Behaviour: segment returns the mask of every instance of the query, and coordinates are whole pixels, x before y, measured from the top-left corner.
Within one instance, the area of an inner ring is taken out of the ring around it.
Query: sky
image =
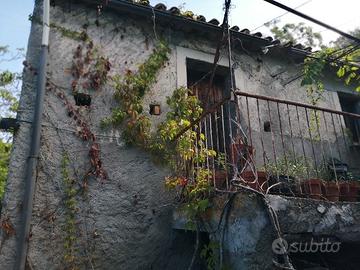
[[[280,0],[278,1],[290,7],[294,8],[305,3],[306,4],[299,8],[297,10],[342,30],[346,32],[360,26],[360,0],[286,0]],[[30,23],[27,16],[32,13],[34,0],[16,0],[8,1],[2,0],[2,6],[0,10],[0,45],[9,45],[10,50],[15,51],[16,48],[26,48],[30,29]],[[246,28],[252,30],[260,26],[264,23],[286,12],[262,0],[232,0],[232,7],[230,15],[230,25],[238,25],[241,29]],[[216,18],[221,22],[223,17],[223,4],[224,0],[165,0],[155,1],[151,0],[152,5],[161,2],[165,4],[169,7],[174,6],[183,6],[185,10],[191,10],[196,14],[202,14],[208,19]],[[326,42],[337,39],[338,35],[321,27],[306,21],[306,23],[322,34]],[[13,71],[18,71],[22,69],[22,59],[15,62],[0,62],[0,70],[9,69]],[[289,13],[281,17],[281,24],[305,21],[294,15]],[[269,33],[267,27],[262,27],[256,30],[265,33]]]

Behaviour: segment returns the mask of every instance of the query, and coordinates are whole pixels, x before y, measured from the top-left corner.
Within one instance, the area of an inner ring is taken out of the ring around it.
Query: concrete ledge
[[[267,198],[270,204],[277,214],[280,222],[281,229],[284,234],[303,234],[310,233],[315,236],[319,235],[328,235],[336,237],[341,241],[347,242],[360,241],[360,203],[340,202],[335,203],[331,202],[308,199],[301,198],[285,197],[274,195],[268,195]]]

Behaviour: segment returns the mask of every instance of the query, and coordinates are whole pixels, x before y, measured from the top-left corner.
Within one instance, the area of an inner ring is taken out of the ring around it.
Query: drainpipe
[[[48,53],[49,36],[50,28],[50,0],[43,0],[43,28],[41,48],[40,60],[38,72],[37,89],[33,120],[32,133],[30,148],[30,152],[27,163],[25,178],[25,187],[23,205],[22,203],[21,230],[19,234],[17,255],[15,263],[15,270],[24,270],[25,268],[27,254],[29,241],[29,236],[33,205],[33,201],[36,177],[36,169],[39,156],[40,140],[41,125],[43,110],[43,106],[45,90],[46,76],[46,68]]]

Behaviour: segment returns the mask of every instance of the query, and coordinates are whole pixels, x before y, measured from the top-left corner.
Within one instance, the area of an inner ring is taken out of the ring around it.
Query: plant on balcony
[[[123,137],[127,143],[140,147],[151,153],[155,160],[171,169],[172,174],[166,178],[165,184],[167,188],[177,190],[179,194],[179,199],[191,224],[194,225],[197,217],[209,207],[208,198],[213,188],[212,184],[213,174],[205,165],[206,158],[215,158],[217,153],[206,146],[206,139],[204,133],[198,132],[199,126],[197,122],[203,112],[200,102],[196,96],[192,95],[189,89],[183,87],[175,90],[172,96],[167,98],[169,110],[164,121],[156,129],[152,128],[150,119],[143,111],[143,99],[145,94],[156,80],[156,76],[168,59],[169,48],[164,42],[159,42],[150,56],[140,67],[138,71],[127,71],[124,77],[117,76],[113,78],[116,90],[114,96],[120,106],[112,110],[112,115],[102,121],[103,128],[109,125],[123,126]]]
[[[177,189],[180,194],[179,199],[184,203],[183,208],[192,225],[198,216],[206,210],[209,206],[208,198],[212,190],[211,180],[213,179],[213,175],[211,171],[203,166],[205,164],[207,157],[216,157],[216,151],[207,148],[205,142],[205,135],[196,131],[199,125],[195,125],[193,129],[189,129],[185,132],[175,141],[177,135],[192,124],[202,114],[203,110],[197,97],[189,94],[189,90],[185,88],[178,88],[167,100],[170,110],[167,114],[165,121],[159,125],[157,132],[152,139],[151,150],[157,157],[161,157],[162,161],[169,165],[173,170],[174,174],[166,178],[166,186],[171,189]]]
[[[327,200],[332,201],[334,202],[339,201],[339,197],[340,193],[339,184],[332,174],[331,169],[327,163],[322,163],[315,172],[318,177],[319,178],[323,180],[322,189],[322,193]]]
[[[276,162],[269,162],[264,165],[263,169],[270,174],[270,187],[273,186],[270,191],[272,190],[278,193],[295,195],[294,194],[300,192],[299,187],[301,182],[305,179],[308,174],[310,163],[306,158],[297,156],[293,157],[289,155],[285,155],[281,158],[276,160]]]
[[[339,184],[340,194],[340,198],[338,198],[342,201],[356,202],[357,201],[359,197],[360,187],[360,181],[355,179],[359,179],[359,177],[355,177],[350,171],[348,174],[347,172],[347,176],[346,180],[340,181]]]

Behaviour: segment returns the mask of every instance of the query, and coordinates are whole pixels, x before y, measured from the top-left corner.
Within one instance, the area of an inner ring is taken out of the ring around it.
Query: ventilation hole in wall
[[[91,102],[91,96],[87,94],[83,93],[75,93],[74,96],[75,102],[77,106],[90,106]]]
[[[264,124],[264,131],[267,132],[271,132],[271,125],[270,121],[265,121]]]
[[[149,113],[152,115],[160,115],[161,113],[161,106],[158,104],[150,104],[149,107],[150,105],[150,109]]]

